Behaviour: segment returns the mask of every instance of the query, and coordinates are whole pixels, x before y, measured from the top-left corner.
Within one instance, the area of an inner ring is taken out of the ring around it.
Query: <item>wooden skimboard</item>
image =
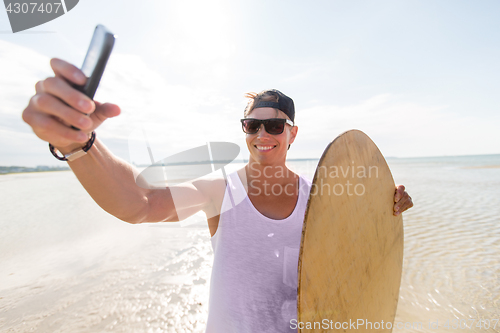
[[[340,135],[326,148],[319,162],[314,178],[304,220],[298,270],[298,314],[299,332],[391,332],[396,312],[402,271],[403,249],[403,231],[402,216],[393,216],[395,184],[386,161],[372,140],[361,131],[351,130]],[[314,328],[306,328],[307,323],[322,322]],[[366,325],[358,325],[363,320]]]

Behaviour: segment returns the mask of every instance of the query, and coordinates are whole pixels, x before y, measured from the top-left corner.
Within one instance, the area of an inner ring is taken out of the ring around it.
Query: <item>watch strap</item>
[[[93,131],[89,140],[84,147],[82,147],[62,156],[58,155],[59,150],[49,143],[49,149],[55,158],[56,157],[58,160],[63,161],[73,161],[85,155],[89,150],[92,146],[95,140],[96,136],[96,135],[95,131]]]

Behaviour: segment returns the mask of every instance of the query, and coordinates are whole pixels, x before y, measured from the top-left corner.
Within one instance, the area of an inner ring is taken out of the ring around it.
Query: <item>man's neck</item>
[[[248,164],[245,167],[246,174],[248,182],[253,180],[266,181],[271,184],[284,184],[288,183],[292,180],[295,180],[296,176],[292,171],[287,168],[284,162],[279,164],[271,165],[264,165],[254,161],[250,160]]]

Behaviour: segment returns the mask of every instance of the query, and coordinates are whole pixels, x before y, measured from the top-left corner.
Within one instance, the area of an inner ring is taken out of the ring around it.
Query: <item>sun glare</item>
[[[164,49],[168,55],[178,61],[187,63],[210,64],[210,63],[228,59],[235,52],[235,45],[232,43],[233,37],[231,26],[234,26],[231,17],[230,8],[224,2],[225,1],[179,1],[172,5],[172,17],[175,17],[167,26],[164,31],[165,36],[170,43],[169,47]]]

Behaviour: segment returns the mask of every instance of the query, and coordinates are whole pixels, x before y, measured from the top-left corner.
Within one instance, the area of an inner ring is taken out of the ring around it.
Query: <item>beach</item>
[[[0,176],[2,211],[0,225],[0,332],[203,332],[207,318],[210,274],[213,259],[209,232],[203,215],[199,214],[181,223],[151,223],[139,225],[127,224],[109,215],[94,202],[70,171],[14,174]],[[394,332],[500,332],[500,179],[500,155],[412,158],[387,158],[396,184],[405,184],[416,206],[403,214],[405,237],[403,271],[400,294]],[[312,180],[317,160],[289,162],[289,167]],[[227,172],[240,168],[242,164],[229,165]]]

